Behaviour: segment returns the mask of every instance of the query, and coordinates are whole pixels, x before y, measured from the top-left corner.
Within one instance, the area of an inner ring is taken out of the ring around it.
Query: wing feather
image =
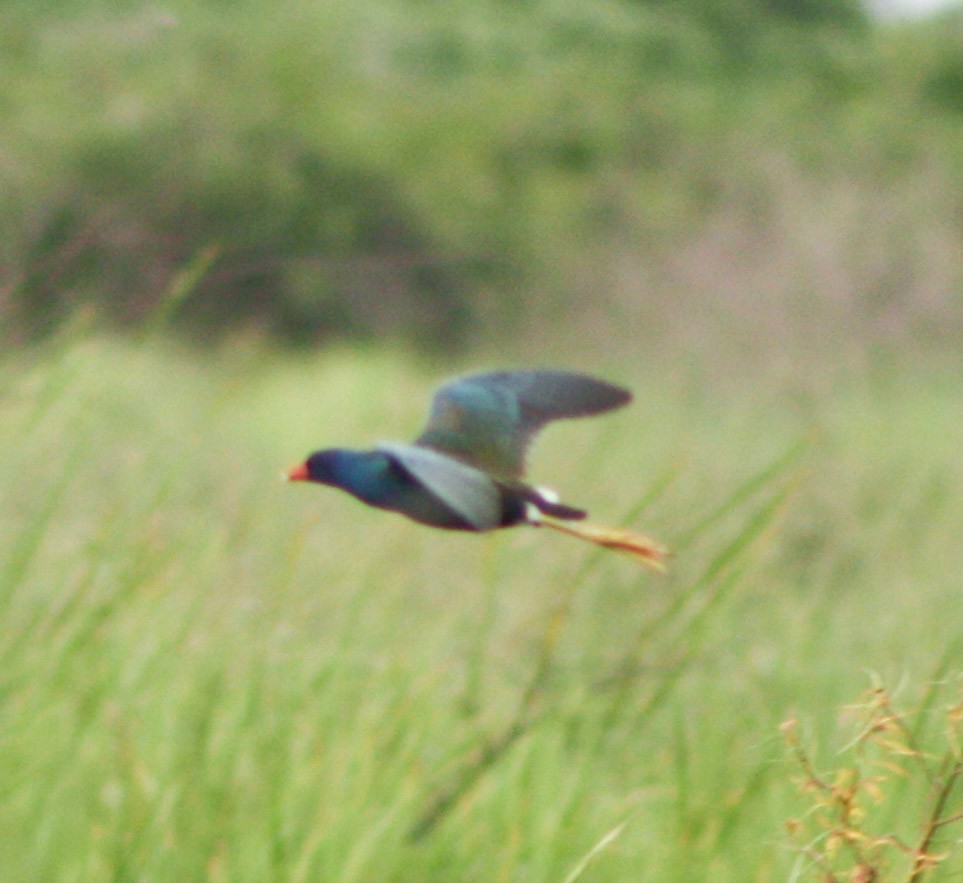
[[[500,525],[502,516],[501,493],[496,483],[485,473],[434,450],[407,445],[390,443],[378,445],[377,449],[388,455],[433,496],[463,519],[475,529],[481,531],[493,529]]]
[[[435,393],[427,425],[414,444],[438,451],[501,477],[519,478],[523,475],[525,455],[533,437],[547,423],[553,420],[594,415],[625,405],[631,400],[631,392],[620,387],[579,373],[549,370],[492,372],[461,378],[444,385]]]

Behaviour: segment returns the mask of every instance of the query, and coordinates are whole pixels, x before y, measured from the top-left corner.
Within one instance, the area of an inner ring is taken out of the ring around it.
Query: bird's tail
[[[669,551],[664,545],[649,537],[627,529],[606,527],[587,523],[574,524],[542,518],[533,523],[539,526],[544,526],[560,532],[586,540],[602,547],[615,550],[626,554],[645,565],[660,572],[664,572]]]

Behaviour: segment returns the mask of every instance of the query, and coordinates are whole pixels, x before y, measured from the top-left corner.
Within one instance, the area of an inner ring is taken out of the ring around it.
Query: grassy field
[[[5,540],[0,550],[0,877],[18,881],[715,881],[852,880],[863,864],[890,880],[914,880],[912,848],[947,857],[927,879],[952,879],[963,871],[963,855],[953,850],[963,793],[956,793],[963,628],[958,612],[963,564],[963,412],[958,373],[931,365],[839,374],[817,389],[790,391],[768,382],[701,389],[670,373],[614,361],[597,370],[636,389],[637,404],[606,419],[551,428],[533,456],[532,473],[604,522],[632,524],[666,540],[677,553],[665,578],[566,538],[523,529],[478,538],[429,531],[325,489],[281,484],[280,471],[318,445],[410,437],[418,428],[431,387],[446,373],[393,355],[335,352],[308,360],[239,345],[201,357],[160,341],[134,343],[81,335],[0,362],[0,516]]]

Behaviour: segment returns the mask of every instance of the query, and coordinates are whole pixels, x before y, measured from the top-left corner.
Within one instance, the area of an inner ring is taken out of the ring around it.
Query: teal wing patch
[[[435,393],[427,426],[414,444],[436,450],[501,477],[519,478],[523,475],[525,455],[532,438],[545,424],[553,420],[593,415],[619,407],[631,400],[631,394],[623,388],[580,374],[561,371],[505,371],[470,376],[453,381],[443,386]]]

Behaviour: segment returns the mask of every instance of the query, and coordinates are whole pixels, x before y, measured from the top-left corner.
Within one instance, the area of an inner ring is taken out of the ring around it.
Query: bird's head
[[[343,460],[346,452],[340,449],[329,449],[312,453],[304,462],[295,465],[285,474],[288,481],[308,481],[326,484],[336,484],[339,467]]]

